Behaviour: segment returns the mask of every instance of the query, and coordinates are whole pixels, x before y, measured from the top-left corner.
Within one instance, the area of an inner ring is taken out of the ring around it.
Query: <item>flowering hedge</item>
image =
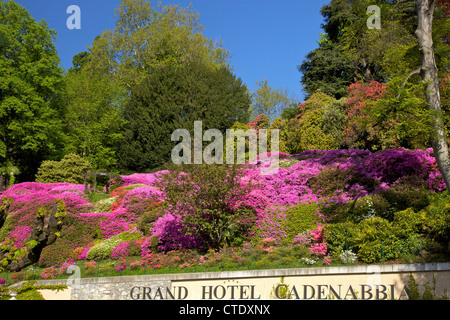
[[[322,237],[322,226],[343,212],[338,209],[360,198],[401,190],[400,186],[409,183],[409,187],[425,190],[430,193],[441,191],[446,187],[439,172],[431,149],[423,150],[409,150],[398,148],[375,153],[365,150],[309,150],[296,155],[279,154],[280,165],[269,174],[260,174],[272,164],[261,157],[243,166],[238,182],[243,188],[251,183],[252,187],[246,192],[230,198],[227,209],[247,208],[247,216],[235,216],[240,227],[250,224],[250,230],[244,234],[250,242],[256,243],[268,237],[278,244],[288,239],[292,243],[307,243],[312,255],[328,257],[327,239]],[[162,181],[168,170],[153,173],[122,176],[125,185],[112,191],[109,199],[90,204],[83,185],[63,183],[41,183],[29,182],[17,184],[1,194],[2,199],[12,201],[6,221],[0,231],[0,244],[11,243],[17,247],[22,247],[30,234],[35,216],[39,210],[49,210],[56,199],[61,199],[66,205],[67,215],[60,236],[55,243],[43,250],[40,263],[48,267],[69,259],[111,258],[121,259],[132,253],[145,256],[154,252],[197,248],[208,249],[208,243],[186,228],[196,228],[191,224],[185,226],[180,207],[165,205],[166,195]],[[159,210],[146,228],[150,234],[146,235],[136,227],[151,217],[155,208]],[[50,277],[55,273],[49,269],[44,274]],[[131,239],[122,235],[133,234]],[[230,231],[233,226],[230,221]]]

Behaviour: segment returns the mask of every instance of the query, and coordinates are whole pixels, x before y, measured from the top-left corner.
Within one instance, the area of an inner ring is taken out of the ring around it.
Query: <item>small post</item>
[[[251,270],[253,270],[253,245],[251,248]]]
[[[281,258],[283,258],[282,255],[282,247],[280,247],[280,268],[282,268],[283,259]]]

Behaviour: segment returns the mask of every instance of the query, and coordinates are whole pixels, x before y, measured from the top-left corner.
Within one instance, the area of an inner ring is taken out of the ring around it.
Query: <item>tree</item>
[[[45,21],[36,22],[25,9],[13,1],[0,1],[0,139],[0,164],[17,166],[21,172],[19,180],[32,180],[41,161],[48,158],[61,156],[61,152],[64,140],[64,126],[61,120],[64,111],[60,100],[62,85],[62,71],[59,65],[59,59],[52,41],[55,37],[55,32],[49,29]]]
[[[299,112],[297,116],[289,121],[288,126],[287,143],[286,141],[287,149],[292,153],[299,153],[311,149],[322,150],[335,149],[337,146],[337,142],[335,141],[330,133],[325,133],[323,129],[324,125],[324,113],[327,106],[335,100],[333,98],[318,90],[305,102],[299,105]]]
[[[179,67],[171,66],[155,70],[138,86],[133,91],[129,102],[124,109],[124,116],[127,124],[123,132],[124,139],[120,146],[118,155],[121,167],[128,170],[139,171],[156,168],[170,160],[171,152],[176,143],[171,141],[171,134],[176,129],[188,129],[193,137],[194,121],[201,120],[203,129],[218,129],[225,135],[225,130],[231,127],[236,121],[247,122],[250,99],[246,86],[226,67],[216,69],[200,61],[186,64]]]
[[[337,44],[328,39],[326,35],[322,35],[322,38],[319,42],[319,47],[308,53],[301,65],[298,66],[298,71],[302,73],[301,83],[306,94],[304,99],[308,99],[315,91],[319,90],[338,99],[346,95],[348,85],[352,83],[352,70],[349,59],[344,54]]]
[[[416,9],[418,21],[417,27],[415,32],[419,42],[419,47],[421,58],[421,65],[419,71],[423,80],[426,84],[425,92],[428,108],[432,111],[431,116],[431,126],[433,131],[431,137],[431,141],[438,166],[448,189],[450,190],[450,161],[447,141],[444,128],[439,89],[438,73],[434,53],[432,28],[433,24],[433,18],[435,6],[435,0],[416,0]]]
[[[177,5],[164,6],[160,4],[155,7],[147,0],[122,0],[116,11],[116,24],[114,29],[103,32],[94,42],[90,50],[92,54],[89,68],[99,71],[103,74],[108,73],[118,80],[119,84],[129,91],[143,80],[152,71],[168,66],[176,66],[191,61],[200,60],[213,66],[227,65],[228,53],[225,49],[221,47],[221,43],[214,43],[203,36],[201,32],[203,28],[198,21],[199,14],[190,6],[185,9]]]
[[[65,147],[65,153],[76,153],[87,159],[98,170],[104,170],[113,171],[117,170],[117,160],[116,147],[122,138],[121,131],[124,121],[122,117],[121,108],[124,98],[124,90],[111,75],[98,73],[86,67],[90,59],[90,54],[83,52],[74,56],[74,65],[65,76],[66,89],[64,99],[67,109],[65,119],[68,129],[68,142]]]
[[[268,85],[268,80],[264,79],[256,82],[256,86],[260,87],[255,90],[252,96],[252,102],[251,109],[254,116],[258,116],[264,114],[269,117],[270,120],[273,120],[276,116],[281,114],[282,110],[288,107],[293,103],[293,99],[288,97],[288,93],[279,88],[273,88]]]

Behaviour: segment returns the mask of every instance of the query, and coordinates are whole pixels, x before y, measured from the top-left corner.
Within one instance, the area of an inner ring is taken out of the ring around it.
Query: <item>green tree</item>
[[[353,82],[353,75],[349,60],[344,54],[337,44],[328,39],[328,36],[322,35],[319,43],[319,47],[308,53],[301,65],[298,66],[298,71],[302,73],[301,83],[306,94],[305,99],[307,99],[315,92],[319,90],[338,99],[346,95],[348,85]]]
[[[70,69],[65,78],[66,91],[64,98],[67,108],[65,119],[68,129],[69,140],[65,148],[65,153],[76,153],[87,159],[98,170],[116,171],[117,161],[116,146],[122,138],[121,130],[124,123],[121,112],[121,105],[123,101],[124,91],[110,74],[104,74],[96,73],[84,66],[89,62],[89,54],[82,52],[74,57],[74,67]]]
[[[86,160],[75,154],[68,154],[60,161],[55,161],[49,160],[43,161],[41,165],[38,170],[36,177],[36,182],[47,183],[63,182],[76,184],[80,184],[84,183],[84,174],[92,169],[91,164]]]
[[[36,22],[25,9],[13,1],[0,1],[0,139],[0,163],[17,166],[21,172],[19,180],[32,180],[41,161],[48,158],[61,156],[62,145],[64,140],[62,117],[64,111],[60,100],[62,85],[62,72],[54,44],[55,32],[49,29],[45,21]]]
[[[140,83],[150,72],[168,66],[176,66],[189,61],[200,60],[213,66],[227,65],[228,53],[225,49],[221,47],[221,43],[215,43],[203,36],[201,32],[203,28],[198,21],[199,14],[190,6],[184,9],[178,5],[171,5],[165,6],[161,4],[154,6],[147,0],[122,0],[116,11],[116,24],[114,29],[103,32],[94,42],[90,50],[92,54],[89,68],[113,75],[126,90],[131,90],[135,85]]]
[[[273,88],[268,85],[268,80],[265,79],[263,80],[255,82],[258,87],[254,92],[252,96],[252,101],[251,110],[254,116],[258,116],[264,114],[268,116],[271,121],[277,116],[279,116],[284,109],[288,107],[294,103],[294,99],[288,97],[288,92],[283,90],[279,88]]]
[[[332,134],[324,132],[324,121],[323,123],[325,108],[335,99],[318,90],[305,102],[299,105],[299,117],[289,120],[286,146],[290,153],[298,153],[310,149],[324,150],[337,148],[337,142],[334,140]]]
[[[120,146],[118,155],[121,168],[134,171],[142,171],[155,168],[170,160],[171,151],[177,142],[171,142],[171,135],[174,130],[183,128],[189,130],[193,139],[193,122],[201,119],[203,130],[218,129],[223,133],[237,121],[248,122],[248,111],[250,104],[250,99],[246,86],[228,68],[224,67],[217,69],[200,62],[193,62],[179,67],[171,66],[154,70],[143,83],[134,89],[129,102],[124,109],[124,115],[127,125],[123,132],[124,139]]]

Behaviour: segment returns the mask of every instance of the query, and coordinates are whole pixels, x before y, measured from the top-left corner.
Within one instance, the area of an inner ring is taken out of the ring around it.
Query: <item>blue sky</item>
[[[204,35],[214,40],[221,39],[232,56],[230,60],[235,74],[253,91],[256,87],[255,82],[266,78],[273,87],[285,89],[296,96],[299,102],[303,101],[303,93],[300,83],[301,75],[297,69],[307,53],[316,47],[323,18],[320,14],[320,8],[330,0],[190,0],[162,0],[163,5],[177,3],[184,7],[192,3],[193,8],[200,13],[200,21],[204,28]],[[15,0],[30,12],[35,20],[45,19],[51,28],[57,31],[56,47],[63,67],[67,70],[72,64],[72,57],[79,52],[84,51],[91,45],[95,37],[103,32],[114,28],[114,9],[119,6],[120,0]],[[66,11],[69,5],[78,5],[81,10],[81,29],[67,29],[66,22],[70,15]]]

